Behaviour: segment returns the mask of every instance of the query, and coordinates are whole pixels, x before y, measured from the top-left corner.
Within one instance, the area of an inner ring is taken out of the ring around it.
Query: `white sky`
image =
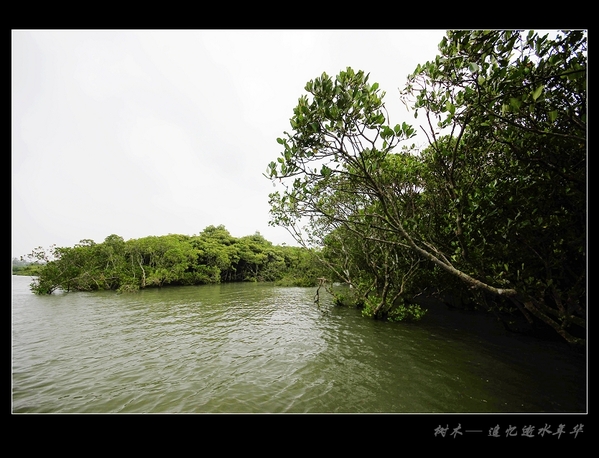
[[[290,129],[289,120],[306,83],[325,72],[334,77],[347,67],[371,73],[369,81],[381,85],[392,124],[416,121],[399,100],[399,91],[416,66],[434,58],[444,30],[254,30],[12,30],[12,256],[28,255],[36,246],[71,246],[86,238],[102,243],[107,235],[116,234],[127,240],[151,235],[198,234],[207,226],[223,224],[235,238],[259,232],[274,244],[295,244],[284,228],[269,228],[268,194],[276,189],[263,175],[269,162],[275,160],[282,150],[275,139]]]

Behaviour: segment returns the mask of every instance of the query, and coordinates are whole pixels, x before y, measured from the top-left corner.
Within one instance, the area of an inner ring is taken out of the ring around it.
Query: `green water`
[[[313,303],[315,288],[287,288],[247,283],[143,290],[139,293],[118,295],[113,292],[72,293],[38,297],[28,291],[29,277],[13,277],[12,308],[12,412],[17,413],[301,413],[509,413],[570,413],[586,411],[586,356],[565,351],[561,344],[542,342],[505,333],[490,317],[432,309],[420,324],[389,323],[362,318],[358,310],[334,306],[324,294],[319,307]]]

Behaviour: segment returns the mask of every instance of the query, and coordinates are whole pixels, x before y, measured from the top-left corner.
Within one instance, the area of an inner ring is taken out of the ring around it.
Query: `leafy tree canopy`
[[[110,235],[101,243],[86,239],[72,247],[51,247],[48,251],[38,247],[29,257],[39,263],[31,289],[38,294],[49,294],[58,289],[67,291],[117,290],[121,292],[136,291],[143,288],[173,285],[194,285],[238,281],[282,281],[287,284],[315,285],[321,273],[317,262],[310,250],[296,247],[275,246],[258,233],[240,238],[233,237],[224,226],[207,226],[198,236],[174,234],[163,236],[151,236],[126,241],[118,235]]]
[[[548,327],[572,344],[584,344],[586,288],[586,32],[580,31],[558,32],[553,38],[530,31],[450,31],[440,44],[436,59],[417,66],[400,95],[417,119],[423,120],[428,146],[421,150],[410,144],[416,129],[406,124],[390,126],[379,84],[369,82],[369,74],[348,68],[333,79],[325,73],[307,83],[290,120],[292,131],[277,139],[283,153],[268,165],[266,176],[282,184],[282,190],[270,194],[271,224],[286,227],[303,246],[323,247],[320,256],[336,277],[352,283],[373,316],[388,316],[402,304],[408,303],[427,287],[487,308],[510,324],[512,311],[518,311],[533,329]]]

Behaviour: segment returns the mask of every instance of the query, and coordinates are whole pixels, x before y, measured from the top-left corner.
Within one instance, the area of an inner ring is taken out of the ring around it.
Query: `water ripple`
[[[158,289],[120,295],[110,292],[74,293],[45,297],[31,295],[23,282],[13,292],[13,412],[111,413],[158,412],[183,413],[218,412],[457,412],[532,411],[581,408],[580,389],[556,402],[551,382],[563,389],[564,374],[573,369],[563,359],[551,374],[542,374],[469,336],[454,336],[441,326],[408,326],[363,319],[357,310],[335,307],[324,298],[319,307],[314,304],[312,288],[280,288],[265,284],[242,284]],[[542,379],[544,395],[536,391]]]

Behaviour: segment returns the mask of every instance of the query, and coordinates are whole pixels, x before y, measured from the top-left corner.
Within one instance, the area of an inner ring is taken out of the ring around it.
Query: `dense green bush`
[[[354,286],[355,295],[364,301],[364,315],[397,319],[421,316],[419,309],[409,306],[393,307],[428,288],[467,307],[482,306],[501,317],[517,310],[533,328],[548,328],[571,344],[583,346],[586,342],[586,276],[587,32],[575,29],[541,36],[533,31],[448,31],[434,60],[418,65],[399,95],[424,128],[426,146],[409,145],[417,130],[406,123],[391,125],[383,100],[385,95],[363,70],[344,69],[335,78],[324,73],[307,83],[290,120],[291,131],[276,139],[282,150],[277,160],[268,163],[266,176],[282,189],[270,194],[271,224],[286,227],[303,246],[321,246],[319,254],[334,278]]]
[[[291,285],[314,286],[323,272],[312,252],[304,248],[274,245],[257,233],[251,236],[235,238],[221,225],[208,227],[197,236],[175,235],[153,236],[125,241],[118,235],[109,235],[102,244],[89,240],[83,240],[73,247],[53,247],[48,251],[38,248],[29,257],[45,263],[39,267],[30,289],[37,294],[50,294],[57,289],[68,291],[115,290],[121,292],[133,292],[143,288],[179,285],[192,285],[241,281],[268,281]]]

